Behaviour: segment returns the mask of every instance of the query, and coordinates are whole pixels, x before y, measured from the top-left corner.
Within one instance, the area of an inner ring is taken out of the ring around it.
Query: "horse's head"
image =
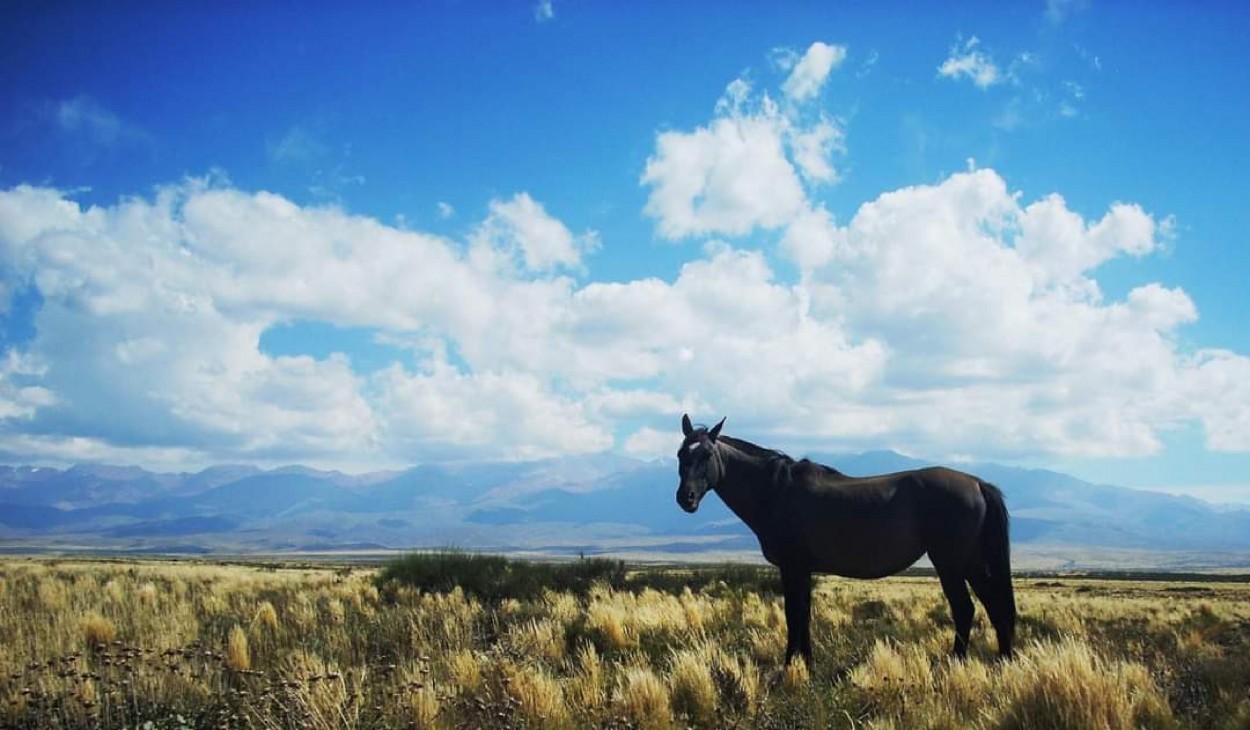
[[[678,468],[680,481],[676,496],[679,506],[689,514],[696,511],[702,498],[710,488],[714,488],[723,475],[723,465],[717,451],[717,440],[725,420],[724,418],[711,429],[693,427],[688,415],[683,415],[682,424],[684,439],[678,452]]]

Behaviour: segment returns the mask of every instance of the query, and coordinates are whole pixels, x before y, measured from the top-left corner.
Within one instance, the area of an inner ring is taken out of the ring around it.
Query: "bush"
[[[640,591],[647,588],[677,596],[687,587],[693,591],[748,592],[778,595],[782,592],[779,575],[772,567],[749,565],[725,565],[675,568],[647,568],[629,571],[623,561],[603,558],[583,558],[567,563],[549,563],[507,559],[503,556],[452,550],[443,550],[426,553],[409,553],[386,564],[375,580],[378,588],[390,595],[396,585],[406,585],[429,593],[448,593],[458,586],[466,594],[488,602],[506,599],[529,600],[539,597],[544,590],[570,593],[584,598],[594,584],[604,584],[615,590]]]
[[[580,559],[576,562],[564,564],[511,560],[502,556],[445,550],[431,553],[414,553],[403,556],[387,564],[376,578],[376,585],[384,591],[396,584],[412,586],[426,592],[447,593],[458,586],[466,594],[488,602],[509,598],[526,601],[539,597],[545,589],[585,596],[594,583],[604,583],[617,590],[625,587],[626,575],[624,562],[605,559]]]

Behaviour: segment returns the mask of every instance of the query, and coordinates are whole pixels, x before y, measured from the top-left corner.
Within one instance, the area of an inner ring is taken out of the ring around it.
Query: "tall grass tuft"
[[[517,704],[529,727],[558,728],[571,727],[572,721],[561,684],[543,667],[537,664],[525,666],[510,665],[505,668],[505,676],[508,681],[508,692]]]
[[[82,620],[83,637],[89,647],[108,644],[115,640],[117,632],[113,622],[98,613],[93,612],[86,615]]]
[[[645,730],[667,730],[674,726],[669,693],[667,686],[651,669],[644,667],[627,667],[621,675],[616,697],[616,706],[619,712],[635,727]]]
[[[670,683],[673,708],[697,727],[711,727],[715,724],[717,704],[717,690],[705,652],[687,649],[674,651],[670,673]]]
[[[240,626],[236,625],[231,628],[228,637],[226,651],[226,663],[229,668],[235,671],[245,671],[250,670],[252,665],[248,639],[246,634]]]
[[[551,665],[557,664],[564,659],[566,651],[565,632],[564,626],[551,619],[533,619],[515,626],[509,631],[505,641],[507,645],[520,655],[540,659]]]
[[[261,602],[257,609],[253,618],[253,626],[258,626],[270,631],[278,630],[279,622],[277,612],[271,601],[266,600]]]
[[[1147,669],[1139,664],[1126,661],[1107,661],[1085,644],[1069,638],[1055,643],[1043,643],[1026,649],[1018,660],[1004,667],[1002,676],[1003,698],[1002,708],[995,724],[1003,730],[1026,730],[1045,728],[1052,730],[1079,730],[1085,728],[1107,728],[1111,730],[1130,730],[1134,728],[1171,728],[1177,726],[1171,711]]]
[[[430,730],[442,726],[439,721],[442,707],[438,694],[435,688],[431,686],[423,686],[408,695],[408,719],[411,726],[421,730]]]
[[[467,649],[459,649],[452,652],[446,659],[446,672],[454,689],[461,694],[471,697],[478,695],[482,690],[484,682],[481,666],[473,652]]]
[[[572,676],[567,686],[567,695],[572,703],[588,711],[597,711],[606,703],[606,693],[604,683],[604,670],[603,663],[594,645],[587,643],[579,648],[575,656]]]

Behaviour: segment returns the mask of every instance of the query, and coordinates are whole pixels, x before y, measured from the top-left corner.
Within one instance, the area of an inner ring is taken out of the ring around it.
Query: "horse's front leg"
[[[784,592],[784,604],[787,628],[787,645],[785,663],[788,667],[796,653],[801,654],[809,668],[812,662],[812,651],[810,633],[810,620],[812,577],[811,571],[797,566],[787,566],[780,569]]]

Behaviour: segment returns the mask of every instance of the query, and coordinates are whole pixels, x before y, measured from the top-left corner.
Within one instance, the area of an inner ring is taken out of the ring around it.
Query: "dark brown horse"
[[[984,606],[997,635],[1000,657],[1011,657],[1016,613],[1011,577],[1007,511],[1000,489],[971,475],[940,466],[857,479],[808,460],[795,461],[784,454],[721,434],[724,419],[711,429],[693,427],[688,416],[682,416],[684,439],[678,453],[680,482],[676,497],[681,508],[693,514],[707,490],[714,489],[728,507],[757,535],[765,559],[779,568],[784,588],[787,629],[786,664],[798,653],[811,663],[810,614],[813,573],[824,573],[856,578],[881,578],[906,569],[927,553],[937,573],[951,609],[955,627],[954,654],[965,657],[974,613],[969,584]]]

